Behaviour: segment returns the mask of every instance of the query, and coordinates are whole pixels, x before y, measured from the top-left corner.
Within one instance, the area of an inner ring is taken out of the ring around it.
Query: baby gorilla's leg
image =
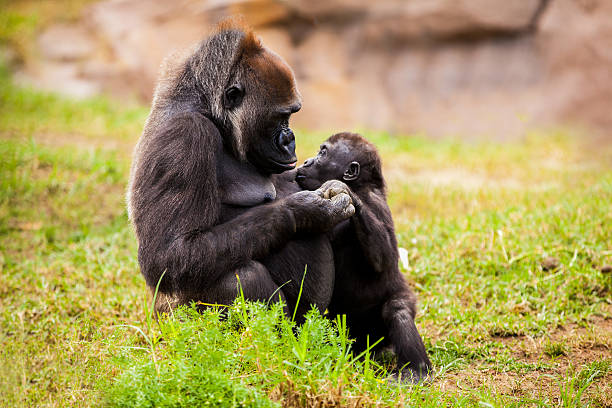
[[[427,355],[423,342],[414,322],[414,303],[410,301],[410,297],[396,296],[385,302],[382,312],[383,318],[388,334],[387,339],[392,346],[397,357],[397,365],[403,381],[410,381],[417,383],[425,379],[428,375],[431,369],[431,364]]]

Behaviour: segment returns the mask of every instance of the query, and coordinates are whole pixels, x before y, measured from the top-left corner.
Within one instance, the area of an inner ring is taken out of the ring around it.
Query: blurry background
[[[161,60],[168,54],[201,39],[223,17],[242,13],[269,47],[285,58],[295,71],[304,101],[303,110],[292,119],[298,127],[330,131],[359,128],[404,133],[423,133],[428,136],[503,140],[521,137],[528,128],[572,125],[609,138],[612,118],[612,1],[603,0],[378,0],[184,0],[168,1],[140,0],[74,1],[58,2],[4,2],[8,6],[38,8],[39,22],[29,26],[27,21],[10,21],[6,24],[23,24],[24,37],[33,37],[33,42],[10,40],[2,52],[20,82],[79,97],[103,93],[149,103]]]

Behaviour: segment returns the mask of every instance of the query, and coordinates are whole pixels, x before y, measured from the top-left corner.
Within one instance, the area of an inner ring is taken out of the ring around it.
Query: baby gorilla
[[[424,345],[415,325],[416,297],[405,281],[398,267],[398,250],[391,213],[386,201],[385,185],[381,168],[381,160],[375,146],[356,133],[340,133],[332,136],[322,144],[317,156],[309,159],[297,170],[296,180],[303,189],[315,190],[324,183],[333,196],[335,183],[339,192],[344,190],[342,181],[350,188],[349,192],[355,208],[355,215],[337,225],[332,232],[332,243],[334,254],[336,275],[332,299],[328,309],[331,318],[345,313],[350,335],[356,339],[354,349],[357,354],[367,347],[368,335],[370,345],[383,337],[378,346],[391,345],[397,357],[397,365],[402,378],[417,382],[426,377],[431,367]]]

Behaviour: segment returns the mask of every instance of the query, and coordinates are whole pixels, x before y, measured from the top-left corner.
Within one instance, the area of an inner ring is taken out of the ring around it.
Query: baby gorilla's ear
[[[355,161],[354,161],[350,163],[348,167],[345,171],[342,177],[344,181],[351,181],[356,180],[359,176],[360,170],[360,166],[359,162]]]

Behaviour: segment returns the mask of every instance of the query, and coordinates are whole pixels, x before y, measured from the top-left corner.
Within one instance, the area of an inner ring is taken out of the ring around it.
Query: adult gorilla
[[[169,311],[175,306],[192,302],[228,304],[237,296],[238,278],[246,298],[254,300],[283,299],[291,311],[295,306],[302,277],[307,264],[307,272],[298,312],[301,317],[314,303],[322,312],[327,306],[333,290],[334,268],[332,249],[324,232],[355,213],[349,195],[342,192],[329,199],[324,198],[325,186],[315,192],[301,190],[291,177],[273,176],[295,167],[295,138],[288,124],[289,116],[300,109],[301,103],[292,71],[281,58],[263,46],[253,32],[232,22],[221,23],[215,34],[202,42],[184,62],[162,73],[144,131],[135,149],[128,191],[128,209],[139,243],[138,260],[147,284],[152,290],[160,282],[155,308],[159,312]]]

